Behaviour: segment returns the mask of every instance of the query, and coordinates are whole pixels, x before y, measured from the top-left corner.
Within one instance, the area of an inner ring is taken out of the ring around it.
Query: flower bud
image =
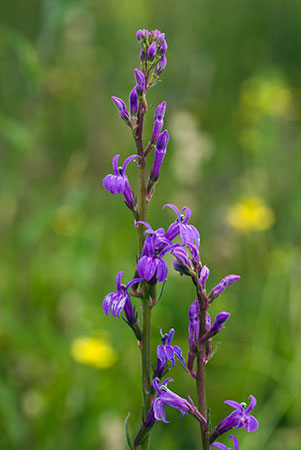
[[[120,98],[113,96],[112,95],[112,99],[119,112],[121,117],[125,122],[129,124],[129,113],[127,110],[125,103]]]
[[[153,61],[154,57],[155,57],[157,48],[156,49],[156,44],[154,41],[149,47],[147,52],[147,56],[148,60]]]
[[[168,48],[167,44],[165,40],[166,39],[164,39],[161,44],[159,50],[159,54],[163,55],[164,54],[165,54]]]
[[[130,109],[131,115],[133,116],[137,116],[138,110],[138,98],[136,89],[136,85],[132,90],[129,97]]]
[[[203,289],[205,288],[205,285],[207,280],[209,276],[210,271],[206,265],[204,265],[201,270],[199,281]]]
[[[143,38],[143,31],[140,29],[139,29],[136,34],[136,38],[139,40],[142,40]]]
[[[142,95],[145,88],[145,79],[144,75],[140,70],[136,69],[134,69],[136,83],[136,87],[138,95]]]
[[[167,64],[167,60],[164,54],[159,61],[156,66],[155,71],[157,75],[160,75],[165,68]]]

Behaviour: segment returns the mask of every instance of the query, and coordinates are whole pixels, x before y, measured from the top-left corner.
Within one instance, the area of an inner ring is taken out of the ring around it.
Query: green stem
[[[142,376],[143,406],[143,420],[145,421],[149,410],[151,406],[151,391],[150,368],[150,352],[151,330],[151,306],[149,292],[149,287],[144,283],[142,287],[143,296],[142,301],[142,323],[143,327],[142,332],[142,343],[141,354]],[[145,108],[140,105],[138,117],[138,125],[135,136],[137,151],[140,157],[139,162],[139,216],[141,221],[146,221],[147,217],[147,209],[146,192],[147,186],[146,167],[143,144],[143,139],[142,139]],[[142,224],[138,227],[139,255],[141,255],[145,238],[143,225]],[[141,445],[141,449],[148,450],[150,446],[150,434],[149,432],[145,439]]]
[[[196,383],[198,403],[199,410],[206,419],[207,415],[206,392],[205,381],[205,365],[204,361],[205,351],[205,344],[198,344],[197,363],[197,372]],[[198,294],[198,298],[200,307],[200,338],[206,331],[206,310],[203,306],[203,302],[202,298]],[[206,426],[201,423],[202,444],[202,450],[210,450],[210,433]]]

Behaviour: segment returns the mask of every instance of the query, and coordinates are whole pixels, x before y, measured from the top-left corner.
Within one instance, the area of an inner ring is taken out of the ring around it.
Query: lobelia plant
[[[229,312],[219,312],[212,324],[208,310],[216,298],[228,287],[240,279],[239,275],[228,275],[207,293],[206,285],[209,275],[208,267],[202,264],[199,255],[200,235],[196,227],[189,223],[191,211],[186,205],[180,210],[169,202],[161,208],[171,208],[176,214],[176,219],[166,231],[162,227],[154,230],[147,220],[147,210],[159,178],[169,139],[168,130],[163,130],[166,101],[160,103],[155,110],[152,134],[145,146],[143,136],[143,128],[145,116],[149,111],[146,95],[148,90],[157,84],[167,62],[165,54],[167,50],[165,35],[158,30],[150,31],[144,29],[137,32],[137,38],[141,46],[140,57],[142,70],[134,69],[135,86],[129,94],[129,110],[124,101],[117,97],[111,97],[122,119],[131,128],[136,148],[134,154],[126,157],[122,166],[118,165],[120,154],[113,157],[113,173],[106,176],[103,181],[103,185],[111,194],[123,194],[125,204],[133,215],[138,235],[139,249],[133,278],[126,285],[121,283],[122,271],[116,275],[116,292],[108,293],[103,302],[103,309],[106,315],[122,318],[132,329],[137,339],[141,354],[142,370],[143,412],[141,425],[132,444],[126,431],[128,445],[133,450],[140,448],[149,450],[151,429],[158,421],[167,422],[164,407],[168,405],[179,410],[182,416],[186,414],[193,416],[200,423],[202,448],[206,450],[214,446],[221,449],[228,449],[225,445],[215,441],[222,435],[230,430],[242,427],[249,432],[257,430],[258,422],[250,413],[257,401],[251,394],[249,406],[235,401],[224,401],[235,410],[223,419],[212,429],[206,400],[205,373],[206,364],[216,352],[212,350],[212,340],[223,328],[230,316]],[[158,302],[157,286],[166,281],[168,270],[164,257],[169,252],[175,259],[173,265],[175,270],[181,275],[189,276],[195,287],[196,297],[188,309],[188,339],[189,347],[187,363],[187,373],[195,380],[198,408],[193,402],[190,396],[186,399],[179,396],[166,386],[172,379],[164,377],[175,364],[176,360],[184,367],[185,363],[180,347],[172,344],[174,329],[165,334],[161,333],[161,341],[157,348],[157,361],[151,365],[150,345],[151,335],[151,312]],[[125,169],[132,162],[137,166],[139,185],[138,200],[132,189]],[[152,168],[147,175],[146,159],[153,154]],[[137,298],[141,308],[133,306],[131,296]],[[238,450],[237,437],[230,435],[233,440],[234,450]]]

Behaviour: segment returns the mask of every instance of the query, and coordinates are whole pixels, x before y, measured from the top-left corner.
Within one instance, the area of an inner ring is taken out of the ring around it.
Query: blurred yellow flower
[[[269,207],[265,205],[259,197],[251,195],[245,197],[240,201],[234,204],[228,211],[227,218],[228,223],[239,233],[248,233],[254,231],[263,231],[271,227],[275,221],[275,214]]]
[[[104,340],[99,338],[80,337],[75,339],[72,343],[71,348],[71,353],[75,361],[81,363],[89,365],[98,368],[107,368],[111,366],[115,363],[116,359],[116,354],[114,350],[108,342]]]

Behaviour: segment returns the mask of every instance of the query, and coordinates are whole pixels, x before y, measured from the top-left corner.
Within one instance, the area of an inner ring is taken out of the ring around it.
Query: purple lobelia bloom
[[[127,285],[121,284],[121,279],[123,272],[118,272],[116,276],[116,292],[109,293],[105,298],[103,302],[103,307],[104,313],[109,317],[111,312],[113,316],[119,318],[122,311],[124,310],[127,320],[129,324],[133,324],[136,320],[136,314],[134,309],[131,303],[130,296],[127,290],[133,285],[143,280],[139,278],[135,278],[130,281]]]
[[[130,120],[129,113],[123,100],[117,97],[113,96],[112,95],[112,99],[114,103],[120,114],[120,117],[129,125],[130,125],[129,118]]]
[[[229,275],[227,276],[221,280],[221,282],[216,285],[212,290],[209,295],[209,297],[211,300],[212,301],[217,297],[229,286],[233,284],[240,279],[240,276],[236,275]]]
[[[138,262],[137,266],[137,270],[140,277],[145,280],[151,282],[157,278],[159,282],[163,282],[166,278],[168,273],[168,269],[166,263],[162,258],[165,254],[173,249],[175,245],[170,245],[166,247],[158,253],[155,247],[155,241],[154,236],[150,236],[145,240],[144,249],[143,247],[142,255]]]
[[[166,149],[169,139],[169,135],[167,130],[166,130],[159,135],[154,153],[154,161],[150,176],[150,178],[152,182],[156,182],[158,179],[160,174],[160,170],[166,153]]]
[[[172,245],[168,239],[165,236],[163,227],[155,231],[154,231],[148,223],[143,221],[136,221],[136,227],[140,224],[144,224],[147,228],[146,233],[150,235],[145,240],[141,256],[137,265],[137,270],[140,277],[147,281],[152,281],[157,278],[159,282],[165,281],[168,271],[167,265],[162,258],[165,254],[173,249],[177,245]]]
[[[231,449],[225,445],[221,443],[215,442],[210,446],[212,447],[214,446],[222,450],[232,450],[232,449]],[[239,450],[239,445],[238,441],[236,437],[232,435],[230,435],[229,438],[232,438],[234,447],[233,448],[233,450],[238,450]]]
[[[166,423],[170,423],[166,420],[165,411],[165,405],[168,405],[172,407],[181,411],[181,418],[185,414],[189,414],[194,416],[197,420],[205,425],[206,424],[206,420],[198,410],[191,400],[189,401],[179,396],[167,388],[166,385],[169,381],[173,381],[173,379],[168,379],[164,380],[160,387],[158,384],[159,380],[158,376],[154,379],[152,384],[158,395],[154,401],[153,404],[154,415],[156,420],[165,422]]]
[[[114,155],[112,162],[113,170],[114,174],[110,174],[105,177],[103,181],[103,185],[110,193],[115,194],[119,193],[124,195],[125,201],[127,205],[130,209],[133,209],[135,202],[134,195],[130,187],[128,179],[125,173],[128,164],[135,158],[140,158],[140,155],[132,155],[126,159],[122,167],[118,167],[118,162],[120,155]]]
[[[249,397],[250,401],[250,405],[246,408],[246,403],[237,403],[239,402],[229,400],[224,402],[234,408],[234,411],[224,419],[218,423],[218,424],[214,429],[210,437],[210,442],[213,443],[217,437],[225,433],[231,429],[235,427],[236,429],[241,427],[249,432],[252,432],[257,430],[259,426],[257,419],[253,416],[250,413],[256,405],[256,398],[251,395]]]
[[[176,345],[171,345],[171,344],[175,331],[174,329],[170,329],[169,334],[165,333],[162,337],[161,344],[157,346],[157,358],[158,356],[157,363],[156,374],[160,379],[164,374],[166,369],[167,361],[170,361],[173,367],[175,363],[175,356],[185,367],[185,361],[182,355],[182,351],[180,347]]]
[[[182,208],[182,214],[175,205],[171,204],[165,204],[162,209],[168,207],[174,210],[178,217],[176,222],[172,223],[167,231],[165,235],[170,241],[174,239],[179,233],[181,238],[183,246],[189,243],[194,244],[198,247],[200,244],[200,236],[198,230],[193,225],[189,225],[188,222],[190,218],[191,214],[191,210],[186,206]],[[186,212],[186,217],[183,213]]]
[[[152,133],[151,141],[153,144],[158,137],[162,129],[163,125],[163,121],[165,113],[166,107],[166,103],[165,101],[158,105],[158,106],[155,111],[154,120],[153,132]]]

